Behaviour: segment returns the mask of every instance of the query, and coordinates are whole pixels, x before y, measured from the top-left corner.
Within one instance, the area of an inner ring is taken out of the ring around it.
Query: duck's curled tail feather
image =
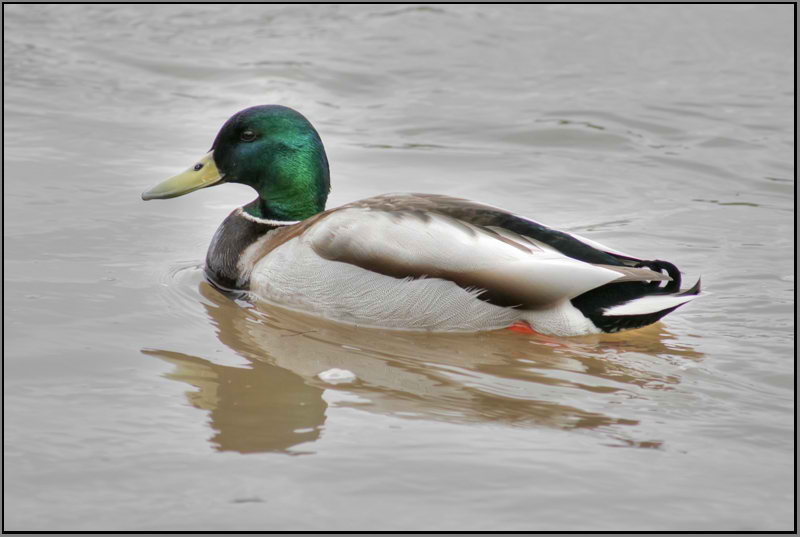
[[[666,272],[672,279],[662,286],[660,281],[610,283],[590,291],[572,299],[572,303],[603,332],[616,332],[624,330],[640,328],[654,323],[676,309],[697,297],[701,290],[700,278],[691,289],[681,290],[681,273],[674,264],[660,260],[642,261],[636,266],[646,267],[657,272]]]

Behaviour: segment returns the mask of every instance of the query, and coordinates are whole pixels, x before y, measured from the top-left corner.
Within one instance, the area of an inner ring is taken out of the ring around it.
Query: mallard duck
[[[520,326],[542,334],[568,336],[620,331],[648,326],[700,294],[700,281],[688,290],[680,290],[681,274],[671,262],[636,258],[574,234],[553,229],[531,219],[482,203],[442,195],[410,193],[386,194],[325,210],[330,187],[329,165],[320,136],[305,116],[287,107],[266,104],[237,112],[222,126],[209,152],[187,170],[142,193],[143,200],[172,198],[221,183],[242,183],[255,189],[259,197],[229,214],[215,233],[206,256],[205,271],[212,283],[224,289],[247,291],[272,303],[358,325],[399,329],[442,331],[477,331]]]

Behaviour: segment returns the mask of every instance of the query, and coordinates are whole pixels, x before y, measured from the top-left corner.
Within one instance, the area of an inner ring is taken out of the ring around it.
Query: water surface
[[[792,529],[794,509],[795,224],[793,13],[791,5],[680,6],[72,6],[4,5],[4,195],[3,199],[4,529],[430,529],[715,530]],[[643,257],[673,260],[691,284],[701,274],[708,294],[647,329],[615,335],[574,338],[531,337],[507,331],[467,335],[388,332],[344,326],[221,294],[203,280],[202,263],[213,231],[230,211],[254,197],[243,185],[227,185],[165,202],[141,203],[140,192],[203,155],[225,118],[245,107],[269,102],[295,107],[313,121],[329,152],[333,186],[329,207],[397,189],[448,194],[489,202]],[[322,380],[331,368],[352,372],[351,381]]]

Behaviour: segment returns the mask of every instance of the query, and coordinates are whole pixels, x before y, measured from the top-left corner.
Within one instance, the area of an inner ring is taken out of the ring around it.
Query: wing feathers
[[[623,276],[614,281],[619,283],[629,281],[672,281],[673,279],[669,276],[665,274],[656,272],[646,268],[623,267],[606,265],[594,265],[596,266],[617,272]]]
[[[378,273],[398,278],[415,278],[430,277],[451,280],[464,289],[481,289],[480,298],[496,304],[511,307],[542,308],[564,299],[571,299],[587,291],[614,281],[643,281],[666,280],[670,277],[645,269],[595,265],[565,256],[553,248],[503,228],[480,226],[437,213],[403,209],[396,206],[390,211],[371,208],[344,208],[310,228],[305,236],[317,254],[326,259],[348,263]]]

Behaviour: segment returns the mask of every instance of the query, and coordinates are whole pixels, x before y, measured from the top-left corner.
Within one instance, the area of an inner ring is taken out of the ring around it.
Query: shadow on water
[[[671,390],[681,379],[673,374],[650,371],[633,361],[628,352],[696,361],[702,359],[701,353],[675,344],[675,338],[660,326],[623,335],[566,339],[524,336],[507,331],[467,334],[394,332],[343,325],[258,302],[252,304],[233,300],[205,282],[198,284],[203,306],[222,343],[249,362],[249,367],[230,367],[196,356],[166,350],[144,349],[142,353],[163,359],[177,366],[167,377],[198,388],[186,394],[191,405],[209,412],[212,428],[217,432],[211,441],[218,451],[309,453],[292,447],[317,440],[323,432],[329,404],[397,417],[459,423],[478,423],[520,427],[547,427],[568,430],[599,430],[625,445],[660,448],[659,440],[636,442],[616,434],[622,427],[638,425],[639,420],[611,416],[602,410],[610,403],[645,397],[648,390]],[[347,370],[356,378],[337,384],[325,381],[318,375],[332,369]]]

